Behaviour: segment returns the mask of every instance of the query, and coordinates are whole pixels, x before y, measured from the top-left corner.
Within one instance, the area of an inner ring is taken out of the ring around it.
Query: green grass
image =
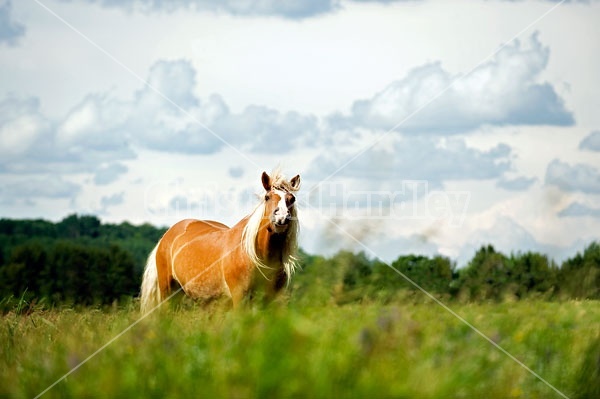
[[[558,394],[438,305],[431,303],[412,304],[400,301],[393,304],[372,303],[322,306],[272,304],[266,307],[250,306],[237,311],[203,310],[196,307],[162,312],[139,323],[46,393],[44,398],[97,397],[142,397],[146,398],[201,397],[261,397],[362,398],[383,397],[410,398],[414,397],[559,398]],[[600,303],[596,301],[564,302],[523,301],[515,303],[489,304],[451,304],[455,311],[570,398],[597,397],[600,392]],[[0,327],[0,397],[29,398],[34,397],[138,319],[139,313],[132,307],[127,309],[36,310],[29,314],[21,310],[3,315]]]

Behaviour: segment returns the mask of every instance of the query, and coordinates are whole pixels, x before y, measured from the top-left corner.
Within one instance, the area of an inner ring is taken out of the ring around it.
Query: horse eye
[[[286,197],[286,202],[290,205],[294,203],[295,201],[295,197],[291,194],[287,194]]]
[[[266,194],[265,197],[265,201],[266,201],[270,200],[271,196],[270,198],[270,194]]]

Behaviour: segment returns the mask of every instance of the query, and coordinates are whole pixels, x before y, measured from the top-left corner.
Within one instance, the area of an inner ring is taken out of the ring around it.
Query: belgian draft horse
[[[272,298],[286,283],[295,271],[298,227],[294,193],[300,188],[300,175],[288,180],[278,171],[274,171],[270,176],[264,171],[261,178],[265,193],[252,213],[230,228],[220,222],[190,219],[183,220],[175,224],[165,233],[149,256],[144,273],[141,288],[141,311],[147,313],[169,297],[172,290],[181,287],[185,294],[195,299],[210,299],[225,295],[230,297],[234,307],[238,306],[246,294],[260,287],[267,298]]]

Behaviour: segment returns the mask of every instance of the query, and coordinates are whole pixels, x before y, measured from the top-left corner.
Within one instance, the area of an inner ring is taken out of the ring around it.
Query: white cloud
[[[120,192],[109,196],[104,196],[101,198],[101,202],[102,208],[105,212],[108,207],[110,207],[120,205],[124,202],[124,192]]]
[[[0,186],[0,196],[4,199],[27,200],[31,200],[39,198],[73,198],[81,189],[81,185],[67,181],[56,175],[50,175],[43,177],[36,177],[25,179],[21,179],[17,181]]]
[[[89,95],[76,105],[56,127],[54,141],[56,154],[59,154],[57,161],[68,160],[73,171],[94,171],[103,163],[136,158],[131,145],[131,139],[126,129],[123,129],[125,118],[129,111],[127,104],[99,95]]]
[[[556,186],[565,191],[579,191],[585,193],[600,193],[600,171],[592,166],[585,164],[580,164],[570,165],[555,158],[547,167],[545,179],[546,184]]]
[[[318,177],[322,178],[336,171],[337,167],[343,167],[337,172],[338,176],[378,181],[427,180],[431,189],[442,186],[444,181],[453,180],[476,180],[497,178],[510,169],[511,148],[507,145],[501,143],[488,150],[484,151],[468,147],[463,139],[456,138],[446,139],[438,139],[430,137],[419,137],[409,136],[396,140],[384,148],[375,147],[354,159],[348,165],[343,166],[345,162],[353,157],[357,150],[345,152],[328,149],[321,155],[317,157],[308,173],[312,177]]]
[[[511,191],[524,191],[528,189],[537,179],[535,177],[531,178],[520,176],[513,179],[509,179],[505,177],[503,177],[498,180],[496,186]]]
[[[339,0],[311,0],[305,1],[283,0],[252,0],[248,1],[230,0],[217,1],[213,0],[105,0],[84,0],[91,3],[98,3],[106,7],[120,7],[130,12],[134,11],[146,13],[157,12],[174,12],[180,10],[195,12],[202,12],[223,13],[238,16],[274,16],[289,19],[300,19],[313,18],[327,13],[331,13],[343,8],[343,4],[352,2],[361,3],[379,3],[387,5],[394,3],[422,3],[424,0],[347,0],[343,3]],[[571,0],[577,3],[589,3],[594,0]],[[545,0],[551,2],[556,2],[559,0]],[[512,2],[520,0],[504,0]]]
[[[234,178],[236,179],[241,178],[244,174],[244,170],[242,167],[238,166],[233,166],[228,169],[228,171],[229,175]]]
[[[232,113],[219,95],[211,95],[205,102],[194,94],[196,71],[187,60],[157,61],[150,69],[148,81],[155,90],[145,86],[133,94],[130,101],[121,100],[107,94],[89,94],[62,118],[51,120],[40,113],[40,103],[36,98],[20,99],[9,97],[0,102],[0,170],[10,173],[92,173],[94,184],[105,185],[111,183],[128,170],[117,161],[134,159],[138,150],[144,148],[165,152],[192,154],[210,154],[219,152],[227,142],[241,150],[276,155],[288,153],[297,147],[313,143],[318,134],[318,122],[315,116],[290,112],[284,113],[262,106],[248,106],[242,113]]]
[[[511,218],[504,216],[500,216],[489,229],[481,229],[473,231],[469,236],[466,244],[462,246],[457,261],[459,267],[464,267],[482,245],[492,244],[496,250],[508,255],[512,253],[525,252],[537,252],[548,255],[552,259],[558,262],[561,262],[576,252],[577,249],[583,246],[582,240],[578,240],[566,247],[562,247],[538,242],[533,235],[522,226]]]
[[[301,227],[301,247],[309,253],[317,253],[330,256],[341,250],[347,250],[356,252],[363,251],[369,256],[376,256],[388,262],[392,261],[402,254],[416,254],[433,256],[439,254],[438,246],[422,234],[410,234],[406,235],[392,234],[383,222],[366,219],[326,218],[316,216],[318,222],[315,226],[308,220],[303,219],[305,213],[311,212],[303,212],[300,219]],[[312,215],[308,217],[316,217]]]
[[[597,131],[593,131],[581,141],[579,145],[579,149],[600,152],[600,130],[595,130]]]
[[[263,106],[250,105],[241,113],[232,113],[223,99],[216,94],[203,101],[194,94],[196,83],[196,71],[188,60],[161,61],[152,66],[147,80],[149,84],[136,92],[132,101],[122,101],[102,95],[89,95],[69,113],[58,129],[57,139],[60,144],[77,149],[81,147],[114,151],[118,154],[128,149],[130,144],[160,151],[196,154],[210,154],[218,151],[227,143],[246,151],[282,153],[290,151],[295,145],[304,145],[316,137],[318,129],[316,117],[292,112],[283,113]]]
[[[97,98],[89,97],[73,109],[62,122],[52,121],[41,113],[39,101],[35,98],[22,99],[9,96],[0,102],[0,170],[7,172],[27,173],[48,172],[69,172],[73,173],[93,171],[101,163],[115,160],[130,159],[134,156],[126,141],[116,132],[109,131],[114,122],[109,112],[97,103]]]
[[[4,43],[11,45],[15,45],[19,37],[23,36],[25,33],[25,27],[20,23],[14,20],[12,14],[12,7],[11,0],[0,0],[0,45]]]
[[[565,3],[576,3],[591,4],[592,2],[596,2],[599,0],[564,0]],[[502,1],[513,2],[522,2],[526,0],[504,0]],[[545,0],[545,1],[553,3],[558,3],[562,0]]]
[[[596,208],[590,207],[582,203],[578,202],[573,202],[566,208],[559,212],[558,217],[587,217],[600,218],[600,208]]]
[[[470,74],[463,76],[454,76],[442,68],[441,62],[431,63],[411,70],[405,78],[392,83],[371,98],[354,102],[350,117],[333,116],[330,120],[331,125],[339,127],[359,126],[388,130],[407,119],[398,127],[398,131],[449,134],[469,131],[485,125],[572,125],[574,121],[572,114],[565,109],[563,101],[556,93],[552,85],[546,82],[538,83],[540,74],[547,67],[550,52],[548,47],[542,46],[535,33],[531,38],[528,48],[523,48],[518,40],[500,50],[493,59],[475,68]]]
[[[34,150],[37,143],[48,130],[50,126],[49,121],[42,116],[39,111],[39,101],[33,98],[25,99],[18,98],[10,96],[0,102],[0,156],[2,159],[0,165],[5,164],[18,158]]]
[[[145,86],[135,93],[134,100],[128,103],[119,103],[126,117],[124,122],[118,129],[128,134],[137,145],[161,151],[192,153],[210,153],[218,150],[224,144],[205,127],[208,121],[198,98],[193,93],[196,83],[196,73],[190,62],[185,60],[167,61],[162,60],[156,62],[150,69],[149,75],[147,80],[152,87]],[[207,109],[214,113],[214,107],[212,103]]]
[[[99,150],[110,151],[118,151],[127,146],[127,138],[122,131],[115,130],[124,122],[124,117],[127,113],[126,105],[108,99],[104,96],[96,95],[88,95],[85,99],[74,107],[64,119],[57,128],[56,137],[57,145],[63,148],[92,147]]]
[[[128,169],[125,165],[118,163],[112,163],[114,164],[105,165],[98,168],[95,172],[94,179],[94,183],[97,185],[106,185],[111,183],[117,180],[120,176],[128,171]]]
[[[177,60],[173,61],[159,60],[153,64],[149,71],[148,84],[141,91],[137,93],[137,106],[153,108],[157,106],[163,106],[165,99],[154,95],[157,91],[183,109],[188,109],[198,105],[198,100],[193,93],[194,88],[196,84],[196,72],[189,61],[185,60]],[[151,104],[144,104],[148,101]],[[157,105],[153,104],[156,100]]]
[[[170,209],[176,212],[192,212],[197,210],[200,206],[197,201],[188,199],[188,197],[181,195],[176,195],[170,199],[169,204]]]
[[[223,1],[189,0],[125,0],[121,1],[101,0],[86,0],[90,2],[99,3],[104,6],[111,7],[121,7],[129,11],[154,12],[172,12],[182,9],[188,11],[204,11],[244,16],[277,16],[292,19],[302,19],[333,11],[338,8],[338,0],[313,0],[305,1],[283,0],[257,0],[245,1],[227,0]]]
[[[228,140],[246,150],[261,153],[288,153],[297,146],[304,146],[317,140],[319,133],[317,118],[311,115],[302,115],[296,112],[279,113],[279,111],[262,106],[248,106],[241,114],[225,113],[215,120],[214,129],[224,135]]]

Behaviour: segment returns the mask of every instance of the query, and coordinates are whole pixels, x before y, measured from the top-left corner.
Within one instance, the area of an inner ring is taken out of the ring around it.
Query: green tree
[[[600,299],[600,243],[594,242],[584,249],[583,255],[579,253],[572,258],[565,261],[558,272],[558,282],[561,295],[573,298],[579,298]]]
[[[18,220],[0,219],[0,295],[12,295],[19,296],[25,292],[28,299],[35,297],[44,297],[53,302],[67,301],[81,303],[109,303],[124,296],[137,295],[145,263],[148,255],[165,231],[165,228],[156,228],[149,224],[135,226],[126,222],[119,224],[102,224],[96,216],[87,216],[71,215],[56,223],[40,220]]]
[[[107,249],[108,261],[101,270],[103,277],[104,285],[103,290],[98,293],[103,302],[107,303],[125,296],[131,296],[137,294],[141,280],[136,272],[134,259],[131,254],[116,245],[112,245]]]
[[[459,275],[458,284],[460,295],[472,300],[498,300],[502,298],[509,283],[511,278],[511,273],[509,265],[509,261],[505,255],[496,251],[492,245],[487,245],[480,248],[476,253],[474,257],[465,268],[459,271]]]
[[[47,259],[47,252],[40,242],[36,241],[32,241],[15,247],[9,259],[8,265],[0,269],[0,279],[3,285],[3,293],[11,295],[20,296],[27,291],[28,296],[38,296],[42,283],[43,272]]]
[[[530,252],[524,254],[512,255],[510,259],[508,275],[511,283],[511,293],[520,298],[524,298],[529,295],[534,294],[546,294],[550,295],[554,294],[557,289],[557,266],[544,255]]]
[[[347,251],[341,251],[332,258],[333,267],[334,267],[342,272],[342,280],[345,290],[351,290],[367,283],[367,278],[371,275],[372,269],[371,262],[363,251],[357,254]]]
[[[403,274],[408,278],[425,290],[440,293],[448,293],[451,281],[452,282],[454,266],[448,258],[437,256],[432,259],[424,256],[409,255],[400,257],[392,263],[392,266]],[[410,289],[418,289],[412,284],[402,277],[402,287],[406,287]]]
[[[94,216],[79,216],[74,214],[67,217],[58,223],[57,227],[59,235],[64,238],[76,238],[85,236],[94,238],[99,236],[100,230],[100,220]]]

